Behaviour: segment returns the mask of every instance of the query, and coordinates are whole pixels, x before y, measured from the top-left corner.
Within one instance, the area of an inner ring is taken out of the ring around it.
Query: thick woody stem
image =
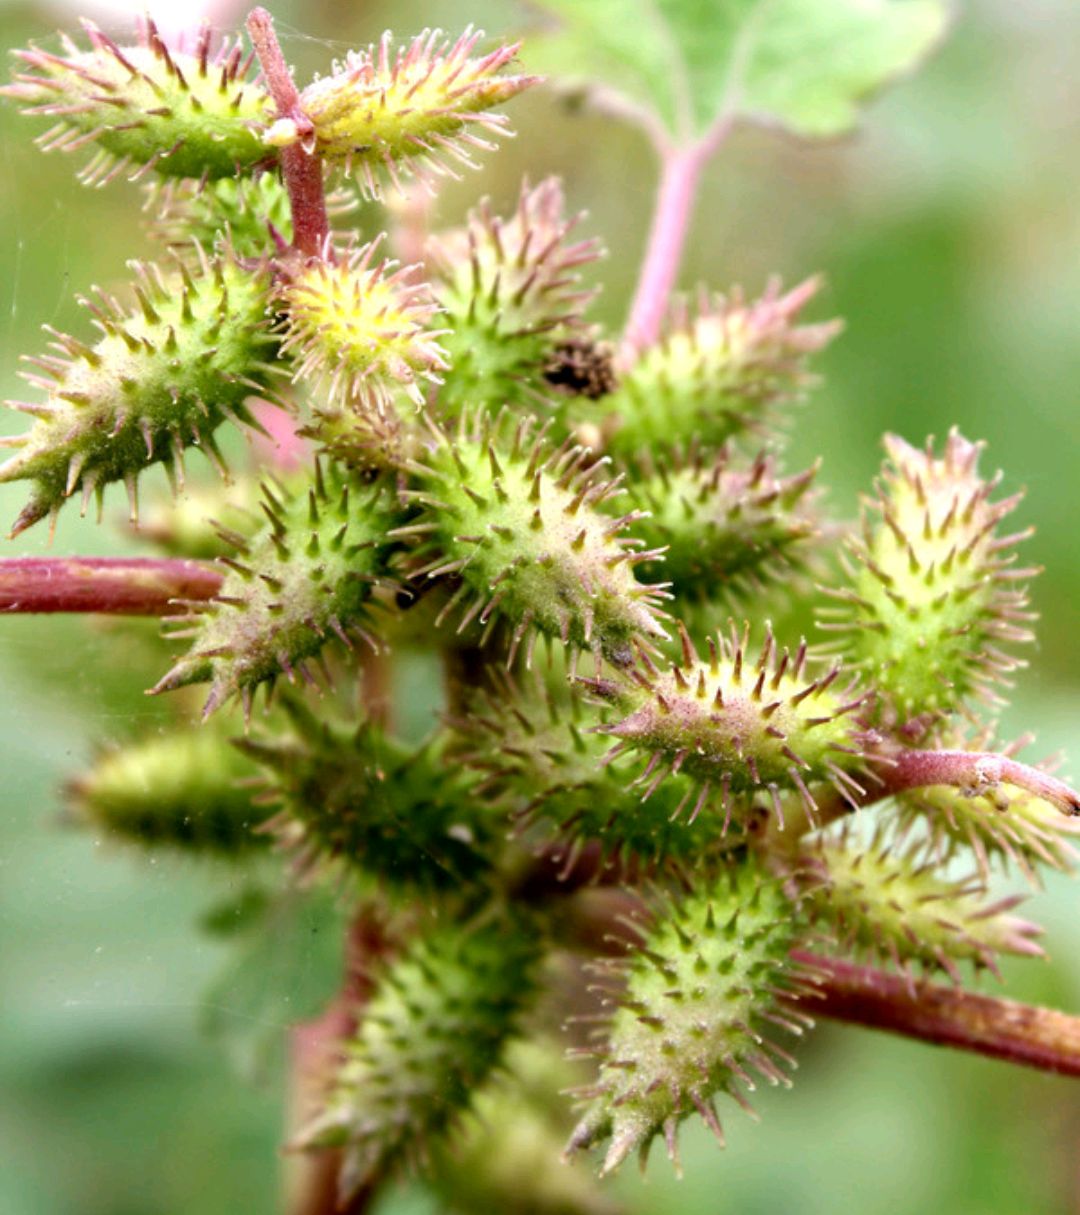
[[[677,280],[683,249],[689,229],[701,171],[732,128],[730,121],[724,120],[717,123],[705,137],[684,147],[661,147],[661,173],[647,246],[623,339],[623,356],[628,359],[657,340],[669,298]]]
[[[322,162],[314,152],[305,151],[302,140],[280,150],[280,161],[284,180],[290,199],[294,232],[293,247],[304,256],[320,256],[324,251],[329,231],[329,224],[325,201]],[[275,34],[271,15],[260,6],[252,11],[247,20],[247,29],[258,57],[265,80],[278,109],[278,117],[292,120],[301,132],[311,127],[301,108],[299,94]]]
[[[911,987],[909,979],[872,968],[796,950],[792,958],[809,966],[821,976],[817,988],[821,998],[802,1007],[819,1015],[963,1050],[1054,1073],[1080,1077],[1080,1018],[1050,1009],[982,995],[954,987],[924,982]]]
[[[198,562],[176,559],[99,558],[14,558],[0,561],[0,612],[19,613],[83,612],[128,615],[166,615],[174,599],[206,600],[218,592],[223,576],[211,567]]]

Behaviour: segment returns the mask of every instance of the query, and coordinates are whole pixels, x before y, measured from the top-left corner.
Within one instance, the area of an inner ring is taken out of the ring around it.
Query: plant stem
[[[623,339],[623,356],[630,356],[657,341],[670,294],[676,282],[695,201],[701,170],[729,133],[732,124],[726,120],[720,122],[703,138],[684,147],[661,147],[661,173],[647,246]]]
[[[912,988],[908,978],[817,954],[795,951],[793,958],[808,965],[823,976],[818,985],[821,996],[811,1011],[823,1016],[992,1057],[1054,1073],[1080,1077],[1080,1018],[1050,1009],[982,995],[953,987],[923,982]]]
[[[883,792],[875,791],[874,801],[887,794],[930,785],[945,785],[971,790],[974,796],[1002,783],[1013,785],[1055,805],[1067,815],[1080,815],[1080,795],[1065,783],[1049,774],[1004,756],[987,752],[956,750],[929,751],[901,750],[890,755],[888,766],[877,770],[885,785]]]
[[[313,1109],[319,1109],[343,1043],[354,1033],[363,1008],[375,991],[378,966],[394,949],[396,944],[383,913],[374,905],[361,907],[352,920],[345,943],[345,978],[342,992],[321,1016],[291,1029],[291,1133],[300,1130]],[[377,1195],[378,1182],[369,1183],[342,1205],[338,1185],[342,1152],[332,1149],[323,1149],[291,1158],[286,1208],[290,1215],[365,1215]]]
[[[283,177],[290,199],[293,224],[293,247],[303,255],[311,257],[323,255],[327,243],[329,224],[325,201],[322,164],[318,155],[304,150],[302,139],[281,150],[280,159]],[[275,34],[271,16],[264,8],[256,7],[247,18],[247,29],[259,60],[262,71],[278,109],[278,117],[293,120],[301,135],[312,126],[301,109],[299,94]]]
[[[23,613],[79,612],[130,615],[163,615],[176,599],[207,600],[219,590],[223,576],[207,564],[181,559],[97,558],[26,558],[0,560],[0,612]]]

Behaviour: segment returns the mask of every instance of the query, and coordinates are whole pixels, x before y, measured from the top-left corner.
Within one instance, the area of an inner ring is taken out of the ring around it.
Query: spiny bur
[[[894,435],[884,439],[888,458],[882,474],[879,497],[871,506],[881,521],[865,516],[862,540],[851,545],[856,564],[850,588],[834,592],[847,606],[826,614],[825,627],[844,633],[843,651],[879,688],[883,701],[900,721],[961,708],[974,695],[992,699],[993,685],[1022,663],[1001,648],[1002,643],[1029,641],[1032,637],[1024,583],[1037,571],[1016,568],[1010,549],[1030,532],[1000,535],[997,528],[1020,498],[990,501],[1001,476],[986,481],[976,470],[982,444],[970,442],[953,429],[940,456],[935,456],[932,442],[920,451]]]
[[[180,259],[165,273],[155,265],[134,263],[136,308],[128,311],[103,291],[86,304],[102,337],[94,346],[50,329],[52,354],[29,360],[37,370],[26,377],[47,394],[42,402],[8,402],[9,406],[37,419],[27,434],[3,442],[18,451],[0,468],[0,482],[31,479],[35,488],[12,528],[15,535],[47,515],[55,516],[66,499],[81,491],[83,507],[110,482],[124,481],[136,517],[136,484],[143,469],[164,460],[176,482],[183,478],[183,450],[195,444],[224,471],[214,433],[225,419],[254,426],[246,401],[253,394],[269,396],[280,372],[272,362],[277,344],[269,322],[270,283],[267,268],[242,267],[227,250],[208,258],[200,252],[200,266],[193,274]]]
[[[284,675],[292,682],[298,672],[309,680],[313,678],[307,665],[334,636],[350,647],[355,636],[375,644],[366,630],[372,591],[385,580],[388,547],[386,534],[398,517],[393,496],[382,484],[360,485],[332,464],[325,472],[320,463],[305,488],[263,485],[261,507],[267,519],[263,529],[249,540],[238,534],[231,536],[236,555],[217,558],[227,571],[220,591],[211,601],[188,604],[190,615],[177,618],[180,627],[171,636],[192,638],[191,650],[163,678],[152,691],[162,692],[195,683],[210,682],[204,717],[236,693],[249,709],[256,686]]]
[[[151,182],[146,192],[145,209],[150,218],[149,225],[152,237],[183,255],[197,245],[211,249],[225,240],[238,258],[258,258],[264,256],[274,243],[274,233],[283,240],[291,238],[291,215],[287,192],[277,172],[264,172],[254,177],[222,178],[213,181],[171,180]]]
[[[785,478],[778,474],[775,457],[763,451],[746,467],[725,451],[707,461],[697,451],[673,462],[647,459],[627,491],[630,500],[644,515],[634,529],[650,549],[664,547],[663,572],[679,598],[746,599],[798,571],[816,532],[810,493],[817,466]]]
[[[620,458],[697,442],[705,452],[719,449],[734,438],[761,432],[777,404],[798,395],[807,383],[807,357],[823,348],[840,331],[838,322],[797,325],[798,314],[819,289],[819,281],[812,279],[783,294],[778,281],[771,282],[761,298],[749,304],[738,291],[729,298],[701,295],[695,312],[681,304],[674,311],[663,340],[642,350],[624,371],[615,392],[594,402],[588,412],[590,428],[598,426],[605,439],[605,449]]]
[[[598,513],[596,506],[619,491],[618,483],[602,479],[587,450],[567,443],[552,451],[528,416],[517,418],[506,409],[493,418],[482,410],[463,415],[452,433],[438,431],[430,452],[414,470],[420,489],[413,497],[424,506],[421,519],[396,534],[421,536],[424,562],[413,574],[419,578],[454,576],[461,584],[447,611],[470,600],[461,624],[478,617],[483,624],[503,616],[514,628],[510,662],[526,635],[545,634],[572,648],[596,650],[620,666],[632,661],[631,639],[664,636],[657,605],[663,590],[636,582],[633,566],[658,554],[642,553],[622,532],[633,522],[633,514],[614,520]]]
[[[344,1059],[322,1114],[301,1133],[299,1146],[307,1148],[339,1147],[345,1155],[339,1186],[344,1201],[375,1174],[421,1162],[427,1143],[447,1133],[469,1107],[475,1092],[494,1073],[532,998],[540,946],[527,923],[505,913],[469,928],[445,922],[414,940],[400,957],[386,965],[354,1036],[344,1044]]]
[[[473,55],[483,34],[469,29],[455,41],[444,41],[440,30],[427,30],[405,46],[394,49],[390,33],[365,50],[351,51],[330,75],[309,85],[300,95],[299,114],[277,120],[265,135],[268,146],[285,147],[298,143],[327,162],[343,164],[349,173],[356,168],[369,195],[380,195],[379,175],[385,173],[399,189],[401,176],[451,173],[450,161],[475,168],[470,151],[491,149],[493,144],[479,134],[506,132],[506,118],[488,112],[536,82],[534,77],[502,73],[516,54],[517,45],[505,45],[479,57]]]
[[[387,257],[376,257],[383,239],[379,238],[339,256],[328,248],[325,257],[308,259],[295,268],[283,289],[281,301],[286,315],[283,350],[296,358],[295,379],[304,382],[315,397],[325,397],[329,404],[346,404],[359,411],[391,407],[396,396],[407,396],[418,409],[424,405],[424,384],[438,384],[448,362],[438,340],[444,333],[431,327],[437,308],[427,286],[418,277],[419,266],[400,267]]]
[[[498,1212],[502,1215],[623,1215],[624,1208],[593,1175],[584,1163],[552,1168],[566,1139],[564,1102],[559,1096],[579,1080],[578,1071],[563,1056],[556,1042],[516,1039],[508,1044],[504,1074],[497,1075],[477,1094],[462,1125],[449,1142],[435,1142],[431,1170],[426,1180],[448,1215],[474,1215],[478,1212]],[[528,1193],[521,1189],[524,1178],[528,1178]]]
[[[594,293],[581,285],[580,268],[599,257],[598,241],[569,239],[580,217],[565,219],[563,192],[558,180],[549,178],[533,189],[524,184],[515,211],[507,218],[495,216],[486,200],[470,214],[465,228],[440,234],[431,240],[435,294],[449,328],[444,340],[451,364],[437,402],[442,417],[455,417],[480,401],[533,405],[551,393],[555,362],[568,341],[581,330],[581,314]]]
[[[673,778],[645,800],[626,761],[605,761],[611,743],[598,731],[604,727],[605,713],[573,696],[565,685],[560,689],[539,678],[516,680],[492,676],[493,689],[473,701],[469,715],[457,725],[466,762],[485,776],[477,791],[505,808],[524,833],[562,841],[566,846],[565,864],[569,871],[582,848],[593,840],[601,844],[606,861],[616,868],[621,860],[648,870],[672,862],[695,863],[717,846],[715,826],[703,816],[693,823],[675,813],[694,785],[686,776]]]
[[[266,842],[256,829],[267,813],[253,805],[251,791],[244,785],[257,771],[254,764],[234,748],[224,730],[174,729],[102,749],[92,765],[67,784],[67,807],[75,821],[103,831],[107,837],[153,847],[168,847],[229,857],[239,856]]]
[[[707,658],[700,657],[685,629],[680,626],[682,661],[662,669],[643,653],[630,678],[583,681],[585,687],[617,706],[616,719],[600,729],[617,740],[609,755],[613,758],[628,750],[643,752],[650,758],[639,779],[647,798],[663,782],[681,774],[694,782],[678,811],[688,808],[692,820],[717,797],[723,817],[721,830],[752,813],[755,797],[765,798],[782,820],[781,794],[796,791],[812,817],[817,808],[813,786],[827,784],[848,801],[864,791],[853,774],[866,770],[858,711],[866,701],[850,681],[838,690],[841,672],[839,665],[817,675],[809,671],[805,641],[793,656],[787,648],[780,652],[770,627],[756,659],[748,650],[748,625],[740,637],[732,621],[730,636],[710,637]]]
[[[799,937],[800,919],[797,905],[780,881],[749,859],[698,883],[693,891],[665,901],[648,924],[639,928],[641,944],[629,946],[626,958],[597,963],[597,972],[613,988],[605,1003],[613,1010],[594,1052],[599,1060],[598,1082],[580,1092],[589,1102],[568,1144],[568,1154],[609,1139],[601,1173],[611,1172],[635,1149],[644,1155],[655,1137],[661,1134],[674,1161],[678,1123],[697,1112],[723,1143],[723,1133],[713,1098],[725,1093],[747,1107],[745,1091],[756,1088],[753,1072],[770,1083],[789,1085],[790,1054],[766,1038],[776,1024],[799,1035],[811,1022],[787,1003],[807,992],[808,974],[788,956]]]
[[[864,845],[848,830],[809,845],[798,861],[807,893],[808,912],[833,932],[843,948],[892,964],[906,972],[913,962],[928,971],[943,970],[958,984],[962,979],[957,963],[963,961],[997,972],[997,955],[1044,956],[1034,939],[1042,930],[1036,925],[1007,913],[1024,899],[1020,894],[987,901],[985,888],[977,878],[959,879],[942,876],[936,861],[917,845],[893,848],[881,833]]]
[[[62,34],[63,56],[33,48],[14,52],[31,71],[16,74],[15,83],[0,90],[23,104],[26,113],[56,118],[56,125],[37,141],[46,150],[72,150],[96,143],[98,149],[79,176],[89,184],[102,184],[128,170],[138,177],[150,171],[169,177],[217,178],[250,171],[270,156],[260,136],[273,114],[268,93],[250,79],[251,56],[245,56],[239,43],[226,42],[213,51],[210,26],[203,26],[190,53],[168,48],[153,22],[147,18],[141,23],[137,44],[120,47],[87,20],[82,22],[91,45],[86,51]]]
[[[264,768],[265,778],[258,803],[280,807],[276,816],[267,826],[295,856],[303,872],[330,861],[394,890],[455,892],[489,872],[491,815],[472,794],[476,779],[447,762],[445,740],[437,735],[418,747],[401,744],[368,719],[351,728],[326,723],[290,694],[283,702],[292,728],[286,732],[237,740],[237,746]]]

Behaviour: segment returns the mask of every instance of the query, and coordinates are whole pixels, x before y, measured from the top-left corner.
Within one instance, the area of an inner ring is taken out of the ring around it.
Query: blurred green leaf
[[[835,136],[850,130],[857,122],[858,102],[899,74],[913,68],[937,42],[947,22],[944,0],[588,0],[538,0],[538,7],[558,19],[559,29],[530,45],[530,65],[581,87],[601,106],[663,128],[681,142],[687,142],[717,122],[746,119],[786,129],[805,138]]]
[[[236,950],[220,974],[203,994],[203,1029],[223,1044],[239,1069],[246,1075],[262,1075],[281,1044],[284,1029],[318,1014],[340,987],[342,975],[342,943],[346,925],[339,901],[330,891],[290,889],[261,907],[249,906],[243,927],[235,934]]]

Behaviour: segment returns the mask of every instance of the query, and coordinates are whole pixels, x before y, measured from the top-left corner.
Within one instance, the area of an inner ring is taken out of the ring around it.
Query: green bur
[[[709,462],[696,455],[676,466],[646,462],[642,477],[629,482],[628,498],[645,516],[634,527],[649,549],[665,549],[661,568],[679,598],[747,598],[799,570],[801,558],[815,535],[815,521],[807,506],[816,467],[786,478],[778,475],[774,458],[764,452],[744,468],[724,452]]]
[[[1039,926],[1008,914],[1024,897],[1015,895],[987,902],[985,886],[977,880],[942,877],[935,861],[913,846],[890,849],[880,836],[864,846],[844,832],[838,838],[820,840],[806,849],[800,861],[810,914],[831,928],[845,950],[864,953],[904,969],[916,962],[926,971],[943,970],[958,984],[962,979],[956,962],[964,961],[996,971],[995,955],[1044,956],[1033,938],[1041,933]]]
[[[451,364],[436,402],[442,417],[453,418],[480,402],[534,407],[550,390],[544,372],[567,338],[581,329],[581,314],[594,293],[582,287],[579,270],[600,255],[596,240],[568,241],[577,220],[564,218],[562,188],[556,179],[548,179],[534,189],[524,186],[515,213],[503,219],[492,214],[486,202],[470,214],[467,228],[438,235],[431,244],[435,273],[432,287],[450,331],[442,340]]]
[[[224,730],[180,728],[103,750],[89,769],[72,779],[67,786],[68,803],[77,820],[104,830],[111,837],[152,847],[163,846],[229,857],[238,856],[267,841],[254,830],[266,815],[253,805],[249,782],[258,769],[232,745]]]
[[[33,48],[14,52],[34,73],[16,74],[16,82],[0,91],[22,103],[27,113],[56,117],[58,123],[39,141],[46,150],[71,150],[96,142],[99,150],[80,175],[87,183],[100,184],[129,168],[138,176],[150,170],[167,177],[212,179],[248,171],[273,154],[263,145],[260,132],[274,110],[267,92],[246,78],[250,59],[245,60],[239,44],[225,44],[212,53],[210,26],[203,27],[193,54],[168,49],[152,21],[144,19],[138,45],[120,47],[88,21],[83,22],[92,50],[84,51],[65,35],[62,39],[65,57]]]
[[[574,650],[595,650],[617,665],[626,666],[633,660],[632,639],[665,636],[656,603],[666,596],[660,587],[638,584],[632,566],[657,554],[642,553],[620,534],[634,519],[633,514],[614,521],[594,508],[618,491],[618,484],[597,478],[597,465],[587,466],[589,451],[567,445],[552,451],[526,416],[517,421],[505,410],[494,419],[482,412],[461,418],[452,436],[440,432],[426,462],[413,467],[421,490],[412,496],[425,507],[420,521],[397,534],[423,536],[425,561],[414,576],[452,576],[461,582],[448,610],[470,599],[461,626],[478,617],[482,624],[503,617],[513,628],[511,661],[526,633],[548,635]]]
[[[605,436],[605,449],[620,459],[697,443],[706,452],[718,450],[732,439],[761,430],[777,405],[798,395],[808,380],[805,365],[809,355],[824,347],[840,329],[836,322],[796,326],[797,315],[818,290],[818,281],[810,280],[783,295],[774,281],[760,299],[748,304],[737,291],[730,299],[702,297],[694,314],[684,307],[676,311],[665,337],[640,353],[627,367],[616,390],[592,404],[585,413]]]
[[[715,1094],[726,1093],[745,1106],[743,1088],[754,1089],[751,1069],[772,1083],[791,1083],[783,1070],[790,1057],[763,1037],[776,1023],[799,1034],[810,1021],[780,1003],[806,993],[806,975],[788,956],[801,931],[798,910],[779,880],[764,872],[754,860],[747,859],[664,906],[650,924],[640,930],[641,945],[630,947],[626,958],[597,963],[598,972],[626,988],[616,988],[606,1003],[615,1010],[594,1052],[600,1060],[598,1081],[582,1093],[590,1102],[568,1143],[568,1153],[611,1139],[601,1172],[610,1173],[636,1148],[645,1153],[654,1138],[661,1133],[674,1160],[677,1124],[697,1111],[723,1143],[722,1129],[712,1101]]]
[[[219,593],[211,602],[189,604],[191,615],[180,620],[184,627],[172,636],[192,637],[191,652],[174,666],[152,690],[157,693],[201,682],[212,684],[204,709],[205,717],[232,695],[240,693],[248,710],[256,687],[283,674],[292,681],[296,673],[312,678],[305,661],[316,657],[332,636],[351,646],[351,633],[375,645],[365,629],[373,590],[383,582],[390,547],[385,536],[398,517],[395,499],[385,486],[359,484],[332,465],[325,473],[318,463],[307,487],[291,482],[288,491],[264,483],[262,508],[269,522],[250,541],[237,534],[231,536],[237,555],[218,559],[228,569]]]
[[[502,917],[469,929],[443,923],[411,943],[401,957],[388,963],[352,1037],[344,1045],[344,1058],[323,1112],[301,1135],[299,1146],[310,1149],[338,1147],[344,1151],[339,1188],[345,1200],[375,1175],[419,1159],[429,1141],[446,1133],[470,1105],[476,1090],[494,1073],[532,995],[539,945],[527,926],[516,918]]]
[[[0,469],[0,482],[32,480],[34,492],[12,527],[15,535],[47,515],[55,515],[64,501],[81,489],[84,509],[92,493],[101,496],[106,483],[125,481],[135,518],[138,474],[156,462],[169,461],[174,479],[181,478],[183,449],[196,444],[220,467],[224,467],[213,433],[226,418],[248,425],[255,424],[245,402],[253,393],[267,395],[277,372],[269,362],[277,348],[268,317],[270,282],[266,269],[241,268],[227,252],[208,260],[200,252],[201,264],[195,275],[180,260],[166,277],[156,266],[135,264],[137,309],[128,313],[103,292],[96,303],[87,303],[103,336],[93,347],[54,331],[53,347],[60,355],[31,360],[49,378],[28,377],[48,393],[42,403],[8,402],[14,408],[38,419],[28,433],[3,443],[18,450]]]
[[[678,777],[692,778],[679,812],[697,795],[689,814],[692,822],[705,806],[718,799],[725,832],[730,822],[748,821],[757,800],[766,798],[782,824],[782,794],[797,792],[811,820],[818,810],[814,786],[825,784],[850,803],[864,791],[852,773],[866,773],[858,713],[865,701],[850,682],[838,692],[833,686],[841,677],[840,666],[814,675],[808,668],[805,640],[794,654],[778,648],[770,627],[756,659],[748,649],[749,625],[740,636],[731,621],[731,635],[709,638],[708,656],[702,659],[680,622],[681,662],[661,669],[644,654],[628,677],[581,682],[620,711],[601,730],[617,740],[610,757],[632,749],[650,757],[641,778],[647,793]]]
[[[332,726],[313,715],[297,698],[290,696],[283,702],[294,729],[286,735],[240,739],[237,745],[264,768],[267,777],[260,803],[276,803],[281,810],[271,824],[284,844],[295,852],[304,870],[325,860],[341,862],[347,869],[370,877],[389,890],[455,893],[488,874],[493,816],[474,794],[476,778],[447,761],[442,738],[437,737],[418,747],[407,747],[367,720],[352,730]]]
[[[895,436],[886,436],[887,461],[882,474],[879,499],[872,504],[881,521],[864,520],[863,538],[850,546],[856,562],[850,587],[833,593],[846,606],[822,613],[825,627],[846,635],[841,643],[846,657],[859,666],[880,691],[883,702],[901,722],[926,714],[938,715],[962,708],[975,696],[993,701],[993,684],[1022,663],[1001,648],[1002,643],[1031,641],[1030,614],[1023,585],[1037,571],[1015,567],[1010,549],[1029,532],[1000,536],[996,529],[1020,498],[990,501],[999,480],[979,477],[977,464],[982,445],[969,441],[953,430],[939,458],[930,442],[920,451]]]

